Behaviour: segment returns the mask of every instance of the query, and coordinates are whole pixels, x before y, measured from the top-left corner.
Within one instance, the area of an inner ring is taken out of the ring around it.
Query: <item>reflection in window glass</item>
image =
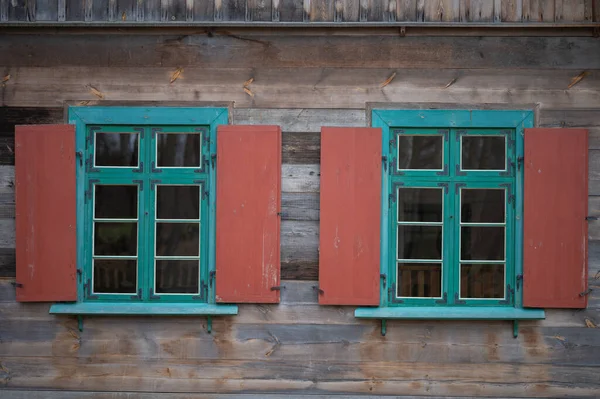
[[[504,264],[462,264],[460,275],[460,294],[461,298],[504,298],[505,277],[504,276]]]
[[[461,170],[506,170],[506,159],[505,136],[489,136],[463,135],[461,143]]]
[[[95,132],[95,166],[102,167],[137,167],[139,155],[139,133],[109,133]]]
[[[132,294],[136,293],[137,281],[137,261],[134,259],[94,259],[93,264],[94,275],[93,276],[93,289],[94,293],[109,293],[107,294],[122,293]]]
[[[429,259],[442,260],[442,226],[398,225],[398,259]]]
[[[162,222],[156,224],[156,256],[199,256],[200,223],[166,223]]]
[[[137,252],[137,222],[112,222],[108,223],[104,222],[94,222],[94,255],[99,256],[136,256]]]
[[[461,189],[461,222],[466,223],[505,223],[505,189]]]
[[[499,227],[466,226],[461,226],[461,260],[478,260],[482,261],[489,260],[504,260],[505,256],[505,229],[503,226]]]
[[[201,167],[201,143],[202,137],[200,133],[160,133],[156,135],[157,155],[157,167]]]
[[[156,293],[182,294],[187,293],[199,293],[199,267],[200,265],[198,260],[180,260],[169,259],[165,260],[156,260]]]
[[[443,190],[434,188],[398,188],[398,221],[413,222],[442,222],[443,205]]]
[[[200,218],[200,186],[196,185],[157,185],[157,219],[194,219],[196,220]]]
[[[443,135],[410,135],[400,134],[398,137],[398,169],[405,170],[419,169],[436,170],[443,170]]]
[[[138,209],[138,185],[105,185],[95,184],[95,200],[94,204],[95,218],[100,219],[137,219]]]
[[[441,264],[417,263],[398,263],[398,280],[399,280],[397,296],[404,297],[441,297],[442,277]]]

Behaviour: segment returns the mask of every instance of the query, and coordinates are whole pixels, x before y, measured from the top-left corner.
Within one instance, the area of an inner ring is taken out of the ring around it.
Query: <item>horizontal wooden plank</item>
[[[578,109],[558,109],[542,108],[540,111],[540,115],[539,119],[540,127],[600,127],[600,109],[596,108]]]
[[[282,199],[281,220],[311,221],[319,221],[320,202],[319,193],[290,193],[286,192],[282,194]],[[0,203],[3,197],[0,194]],[[2,208],[0,204],[0,214]]]
[[[6,68],[11,77],[7,83],[3,101],[5,105],[17,107],[37,106],[56,107],[69,100],[93,101],[99,98],[89,89],[90,84],[102,93],[104,100],[139,101],[193,101],[226,102],[235,101],[236,107],[285,108],[364,108],[366,102],[405,102],[408,97],[412,102],[480,104],[526,104],[540,103],[550,107],[587,107],[600,101],[600,72],[596,70],[570,90],[565,90],[577,72],[566,70],[551,70],[543,71],[532,69],[518,70],[486,69],[409,69],[397,74],[384,88],[380,85],[395,72],[387,68],[366,69],[363,65],[355,68],[285,67],[230,68],[226,66],[210,68],[186,67],[176,83],[170,82],[174,67],[90,67],[72,66],[23,68]],[[243,82],[254,79],[245,92]]]
[[[40,35],[33,34],[7,35],[0,36],[0,53],[5,54],[4,65],[8,67],[53,66],[111,66],[146,67],[160,65],[173,68],[200,65],[206,68],[235,66],[253,68],[302,67],[381,68],[503,68],[518,69],[527,68],[580,70],[597,68],[600,63],[600,44],[594,37],[462,37],[458,39],[448,36],[431,37],[425,36],[408,36],[400,38],[396,36],[320,35],[273,35],[245,30],[235,34],[225,31],[216,31],[210,34],[176,35],[130,35],[126,41],[119,35],[70,35],[66,34]]]
[[[348,392],[382,394],[392,394],[394,389],[405,394],[420,394],[439,395],[445,392],[467,395],[483,396],[516,395],[520,392],[530,395],[540,391],[538,385],[544,385],[544,393],[550,395],[589,395],[593,388],[593,368],[551,367],[544,365],[534,365],[526,366],[474,364],[438,367],[435,363],[423,363],[416,365],[405,363],[377,362],[359,368],[354,364],[334,362],[316,362],[295,364],[272,361],[260,361],[252,362],[236,361],[165,363],[143,362],[80,364],[74,361],[65,361],[53,366],[52,359],[41,357],[35,359],[7,359],[5,367],[9,368],[11,377],[7,387],[54,387],[78,389],[77,384],[84,384],[87,389],[100,390],[102,385],[113,386],[120,377],[119,388],[124,391],[187,392],[249,392],[280,391],[290,393],[343,393]],[[69,378],[64,374],[70,370],[78,370]],[[424,375],[428,375],[427,384],[419,383]],[[136,376],[129,376],[128,371],[136,368]],[[351,389],[344,389],[345,383]]]
[[[287,164],[315,164],[320,163],[320,133],[317,132],[311,133],[284,132],[282,136],[282,163]],[[0,163],[2,162],[2,153],[0,149]],[[0,139],[0,147],[1,149],[2,143]]]

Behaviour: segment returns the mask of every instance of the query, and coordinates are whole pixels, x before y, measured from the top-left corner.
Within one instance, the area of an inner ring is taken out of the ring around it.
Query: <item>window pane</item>
[[[505,136],[468,136],[466,135],[462,137],[462,163],[461,168],[464,170],[506,170]]]
[[[156,234],[156,256],[199,256],[199,223],[157,223]]]
[[[200,219],[200,186],[175,186],[157,185],[157,219]]]
[[[502,189],[461,189],[461,222],[470,223],[505,223],[505,191]]]
[[[398,259],[430,259],[441,260],[442,244],[442,226],[424,226],[398,225]]]
[[[504,264],[461,264],[461,284],[460,294],[462,298],[504,298],[504,288],[505,284],[504,277]]]
[[[95,218],[131,219],[137,219],[138,209],[138,187],[135,185],[101,185],[95,184],[95,201],[94,205],[95,211]]]
[[[397,296],[404,297],[441,297],[441,281],[442,277],[441,268],[441,264],[405,263],[398,263],[398,289]]]
[[[137,223],[123,222],[116,223],[94,222],[94,255],[103,256],[136,256],[137,252]]]
[[[201,157],[201,142],[202,138],[200,133],[159,133],[156,138],[157,142],[157,159],[159,167],[200,167]]]
[[[199,261],[195,260],[172,260],[156,260],[156,293],[199,293]]]
[[[443,169],[443,135],[403,135],[398,135],[398,169],[428,169],[439,170]]]
[[[443,206],[443,190],[432,188],[398,188],[398,221],[442,222]]]
[[[505,250],[504,246],[505,242],[504,231],[504,227],[481,227],[463,226],[461,229],[461,260],[504,260],[504,256]]]
[[[105,166],[138,167],[138,133],[103,133],[97,132],[95,135],[95,166]]]
[[[128,293],[136,294],[137,270],[137,260],[111,259],[94,259],[93,263],[94,271],[94,278],[93,289],[94,293]]]

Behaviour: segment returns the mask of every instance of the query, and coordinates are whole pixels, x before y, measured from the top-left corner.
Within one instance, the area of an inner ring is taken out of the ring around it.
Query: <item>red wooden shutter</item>
[[[320,231],[319,267],[319,304],[346,305],[379,305],[380,268],[381,182],[382,144],[381,128],[335,128],[323,127],[321,133]]]
[[[586,219],[588,208],[588,142],[587,129],[562,129],[525,129],[524,180],[524,249],[523,303],[525,307],[559,308],[585,308],[587,304],[587,297],[584,293],[587,288],[587,224]]]
[[[16,300],[23,302],[56,301],[73,301],[77,300],[76,269],[77,248],[76,239],[76,184],[75,157],[75,133],[73,125],[39,125],[35,126],[17,126],[15,134],[16,226]]]
[[[280,284],[280,220],[279,216],[281,199],[281,129],[277,126],[255,126],[226,125],[218,127],[217,148],[216,249],[216,301],[227,303],[278,303],[280,298],[277,288]]]

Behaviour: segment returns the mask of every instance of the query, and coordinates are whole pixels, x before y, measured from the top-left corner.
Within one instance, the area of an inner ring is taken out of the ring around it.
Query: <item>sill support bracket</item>
[[[78,323],[78,330],[81,332],[83,332],[83,317],[82,315],[78,315],[77,317]]]
[[[207,333],[210,334],[212,333],[212,318],[211,316],[207,316]]]
[[[387,328],[387,320],[385,319],[381,319],[381,334],[382,336],[386,336]]]
[[[513,320],[513,338],[517,338],[518,337],[519,327],[519,321],[517,320]]]

